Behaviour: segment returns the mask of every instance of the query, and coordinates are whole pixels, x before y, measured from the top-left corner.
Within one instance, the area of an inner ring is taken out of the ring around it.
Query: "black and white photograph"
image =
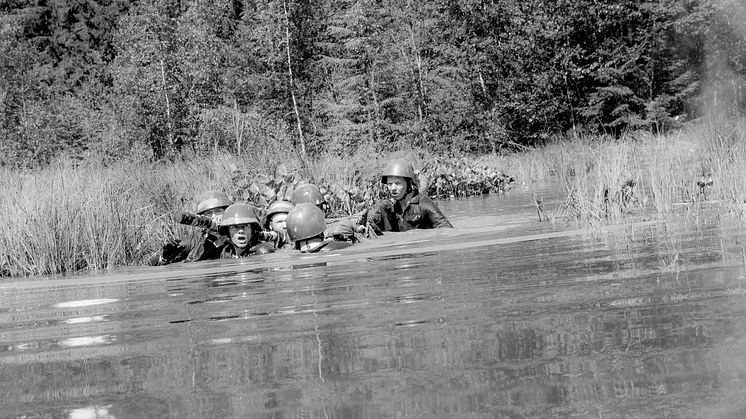
[[[29,419],[228,418],[305,419],[451,418],[746,419],[746,0],[0,0],[0,418]]]

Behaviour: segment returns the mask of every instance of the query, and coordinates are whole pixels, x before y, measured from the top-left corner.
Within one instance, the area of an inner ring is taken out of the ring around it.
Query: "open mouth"
[[[234,242],[238,244],[242,244],[242,245],[247,243],[247,239],[246,235],[242,234],[236,234],[234,237]]]

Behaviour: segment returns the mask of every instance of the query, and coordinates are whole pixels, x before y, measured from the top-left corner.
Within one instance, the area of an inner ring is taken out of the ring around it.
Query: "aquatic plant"
[[[421,190],[430,197],[438,199],[447,198],[457,198],[494,193],[503,193],[512,187],[515,177],[507,174],[496,168],[485,164],[475,164],[474,159],[469,157],[459,158],[437,158],[424,162],[419,172],[419,181]]]
[[[559,210],[559,218],[595,221],[607,219],[616,219],[635,208],[644,206],[645,201],[636,147],[636,139],[626,138],[619,140],[593,141],[592,139],[580,137],[568,142],[564,151],[556,160],[557,164],[556,170],[566,190],[567,198]]]
[[[9,221],[0,226],[0,276],[29,276],[106,269],[116,266],[140,264],[167,242],[185,233],[190,227],[178,224],[170,216],[179,210],[195,211],[195,197],[206,190],[215,189],[225,191],[233,201],[252,203],[262,215],[269,203],[279,199],[289,200],[298,185],[309,182],[319,187],[327,203],[329,217],[341,217],[359,213],[386,195],[380,177],[380,169],[391,156],[374,153],[362,148],[357,155],[342,159],[334,155],[324,155],[305,163],[296,158],[272,159],[283,163],[275,164],[220,154],[209,158],[187,158],[175,163],[123,162],[117,164],[61,160],[39,171],[15,172],[5,169],[0,170],[0,216]],[[459,196],[503,190],[505,186],[493,173],[501,173],[484,160],[477,169],[470,169],[465,159],[436,159],[430,155],[406,154],[422,168],[418,174],[438,179],[443,173],[449,173],[449,187],[428,186],[427,193],[436,197]]]
[[[141,260],[147,250],[147,243],[156,234],[151,212],[152,207],[142,192],[143,171],[104,170],[93,167],[74,167],[68,163],[54,165],[41,172],[31,172],[2,177],[3,198],[0,207],[0,214],[7,222],[0,225],[0,276],[21,276],[73,272],[86,269],[104,269]]]
[[[523,173],[522,183],[530,190],[530,181],[536,172],[556,174],[562,181],[566,194],[566,201],[554,214],[556,220],[579,220],[592,223],[617,221],[627,214],[652,210],[662,215],[683,211],[698,211],[701,205],[717,205],[725,212],[745,216],[746,208],[746,124],[743,120],[719,120],[688,127],[671,135],[656,135],[640,132],[628,134],[619,139],[577,136],[555,145],[517,155],[506,167],[516,167],[515,173]]]
[[[419,170],[418,179],[422,192],[436,198],[458,198],[486,193],[501,193],[519,184],[530,190],[532,181],[554,175],[562,179],[567,198],[558,210],[538,216],[555,220],[577,220],[591,224],[620,222],[628,213],[696,214],[702,204],[724,213],[743,218],[746,210],[746,120],[702,124],[689,127],[673,135],[631,134],[615,139],[577,135],[558,143],[512,155],[490,155],[475,157],[441,157],[414,151],[384,154],[363,146],[352,157],[326,153],[306,162],[295,156],[275,157],[267,161],[216,153],[212,158],[188,158],[168,163],[137,161],[102,164],[94,162],[64,160],[37,171],[12,171],[0,168],[0,217],[7,221],[0,225],[0,276],[25,276],[105,269],[115,266],[140,264],[161,247],[163,243],[186,232],[189,227],[177,224],[169,217],[177,210],[195,211],[194,197],[208,189],[224,190],[235,201],[250,202],[262,210],[275,199],[289,199],[295,187],[307,181],[318,185],[327,202],[330,218],[356,214],[386,195],[379,173],[387,160],[396,157],[409,158]]]
[[[361,156],[343,160],[326,155],[318,159],[308,163],[306,169],[290,173],[286,166],[282,164],[275,167],[272,174],[237,168],[232,168],[231,195],[238,199],[250,202],[262,211],[275,200],[289,200],[295,188],[303,183],[311,183],[318,186],[326,202],[328,215],[332,217],[349,216],[360,212],[387,196],[384,185],[381,183],[380,170],[386,159],[375,160]],[[461,198],[476,195],[505,192],[514,184],[515,178],[486,163],[474,164],[474,158],[448,158],[406,156],[417,161],[421,168],[417,172],[420,191],[435,199],[452,198]]]

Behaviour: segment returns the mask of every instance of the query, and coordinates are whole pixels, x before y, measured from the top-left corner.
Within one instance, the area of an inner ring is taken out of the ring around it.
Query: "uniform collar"
[[[225,256],[230,255],[231,257],[238,258],[248,256],[254,253],[254,247],[250,247],[248,246],[242,250],[241,254],[236,254],[236,250],[234,246],[229,242],[225,248],[224,253]]]
[[[402,213],[406,212],[407,208],[412,204],[419,204],[420,198],[418,190],[414,190],[406,194],[404,198],[394,204],[399,204],[402,209]]]

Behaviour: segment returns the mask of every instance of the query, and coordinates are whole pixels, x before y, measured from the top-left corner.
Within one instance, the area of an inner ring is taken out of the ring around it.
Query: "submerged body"
[[[157,266],[180,262],[191,262],[203,260],[214,259],[220,256],[222,249],[228,241],[227,237],[207,229],[192,230],[171,242],[164,245],[160,252],[152,256],[149,262],[150,266]]]
[[[232,259],[235,258],[241,258],[254,255],[272,253],[274,252],[274,245],[271,243],[263,243],[252,246],[240,248],[233,245],[227,244],[222,248],[219,257]]]
[[[289,246],[291,242],[288,236],[286,222],[288,213],[293,207],[292,203],[285,201],[275,201],[267,210],[266,218],[264,228],[268,231],[276,233],[271,241],[274,243],[275,249],[281,249]]]
[[[202,260],[213,259],[219,257],[221,250],[227,242],[227,237],[210,228],[203,228],[192,230],[178,238],[164,245],[161,250],[150,258],[149,264],[153,266],[165,265],[178,262],[192,262]],[[208,191],[197,197],[197,212],[199,216],[208,217],[215,224],[219,224],[225,211],[232,203],[225,193],[218,191]]]
[[[428,197],[419,193],[417,179],[413,166],[409,161],[401,159],[391,160],[382,173],[381,181],[389,192],[390,199],[380,201],[373,207],[368,215],[368,223],[377,235],[386,231],[401,232],[416,229],[453,228],[452,225],[434,202]]]
[[[470,226],[453,235],[432,234],[434,229],[384,236],[384,244],[356,245],[350,249],[292,258],[269,258],[261,263],[192,264],[158,272],[136,271],[5,282],[3,292],[3,373],[3,406],[3,417],[137,417],[160,416],[254,417],[341,416],[394,417],[635,417],[641,419],[665,417],[743,417],[743,379],[746,375],[743,351],[746,310],[742,293],[743,255],[739,252],[743,237],[737,225],[712,216],[693,232],[689,223],[675,226],[665,223],[626,225],[599,238],[580,229],[574,232],[537,222],[525,208],[530,196],[518,191],[506,196],[436,202],[456,227]],[[686,265],[667,270],[661,261],[675,258]],[[678,243],[671,247],[672,230]]]
[[[246,204],[234,204],[227,208],[223,217],[220,223],[220,232],[228,238],[220,252],[220,258],[236,258],[249,256],[255,254],[259,254],[270,253],[274,251],[274,244],[270,243],[260,243],[262,235],[262,230],[257,216],[253,207]]]
[[[395,201],[389,200],[381,201],[373,207],[368,216],[368,220],[375,233],[380,234],[386,231],[400,232],[417,229],[450,228],[454,227],[434,202],[429,197],[422,195],[416,190],[407,194],[400,200]]]

